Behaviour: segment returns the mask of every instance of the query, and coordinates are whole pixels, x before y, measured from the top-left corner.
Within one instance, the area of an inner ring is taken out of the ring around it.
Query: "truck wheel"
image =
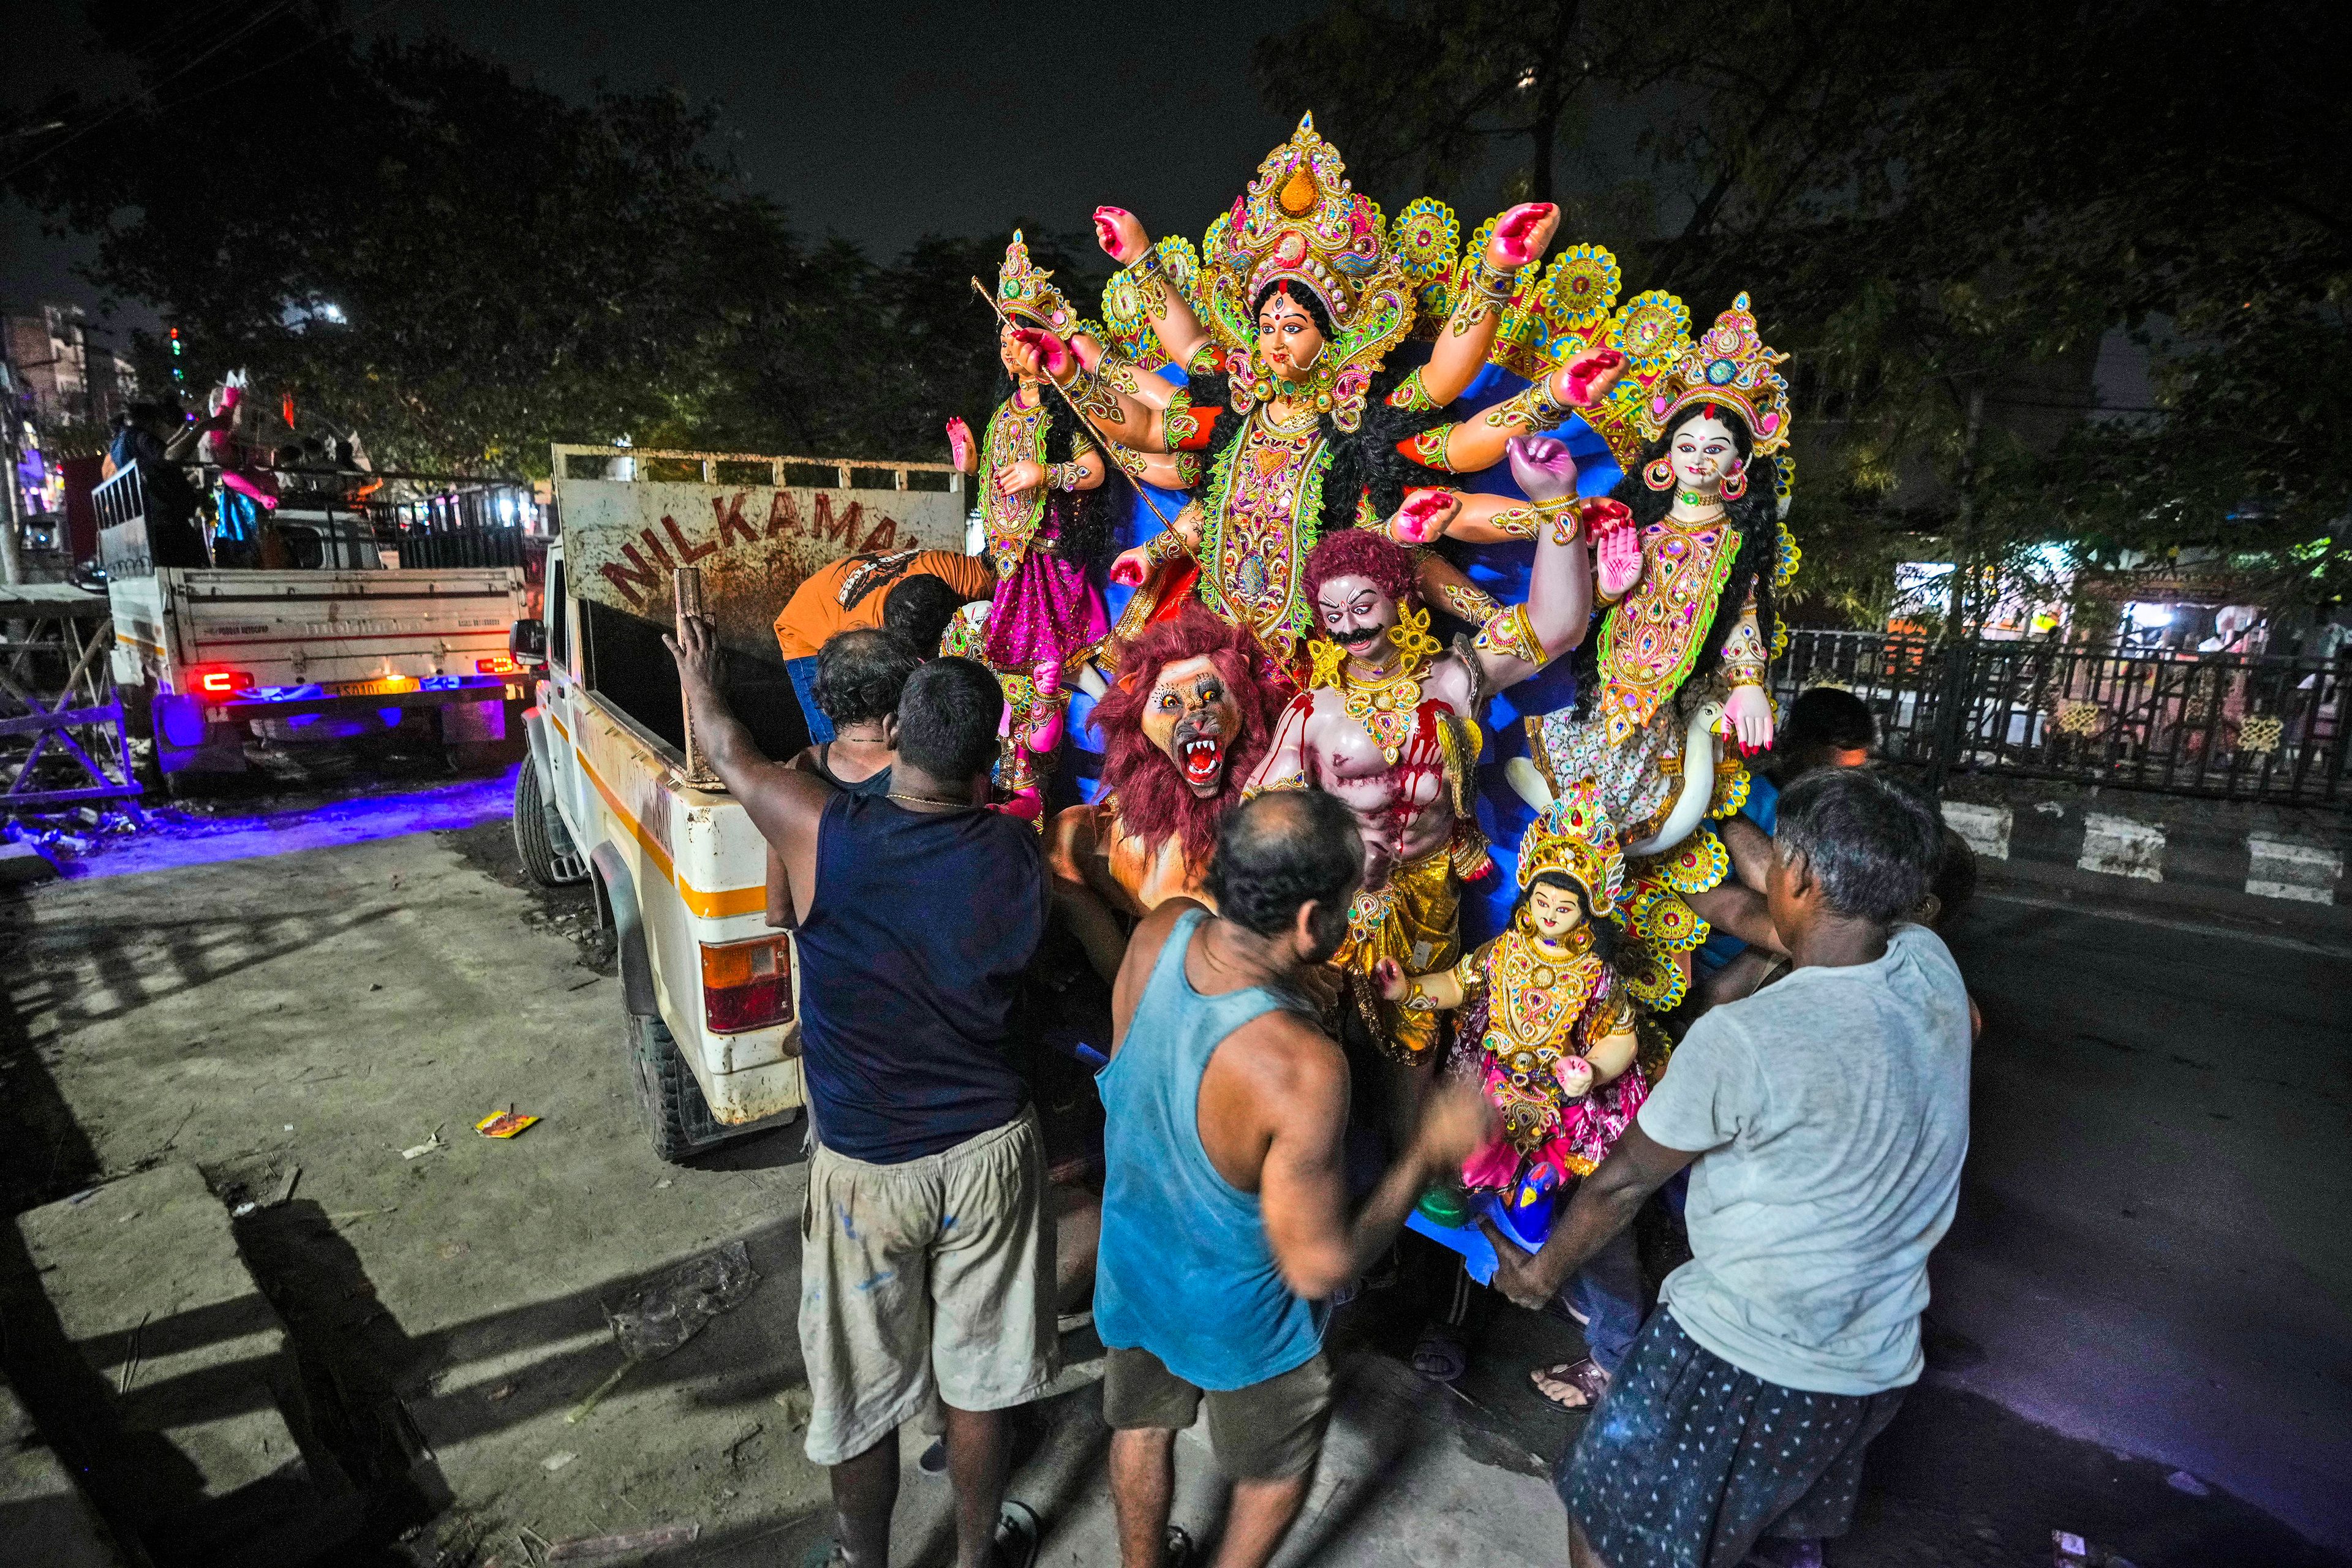
[[[543,796],[536,765],[527,757],[520,766],[515,787],[512,823],[513,838],[521,862],[531,881],[541,887],[550,888],[581,882],[589,874],[585,858],[579,854],[558,812]]]
[[[717,1124],[691,1072],[680,1056],[675,1038],[661,1019],[629,1014],[625,1029],[637,1104],[657,1157],[673,1163],[730,1138],[737,1130]]]

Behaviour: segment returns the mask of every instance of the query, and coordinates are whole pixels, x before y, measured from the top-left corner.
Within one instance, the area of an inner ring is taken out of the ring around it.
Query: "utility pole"
[[[5,512],[0,512],[0,585],[14,585],[24,581],[19,553],[21,501],[18,479],[19,451],[16,416],[12,413],[0,413],[9,425],[5,440],[0,440],[0,463],[5,463],[7,470],[4,479],[6,495]]]

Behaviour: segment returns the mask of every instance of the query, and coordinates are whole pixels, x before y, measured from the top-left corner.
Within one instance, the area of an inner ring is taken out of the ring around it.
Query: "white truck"
[[[770,756],[784,760],[805,743],[804,726],[772,629],[774,616],[811,571],[845,554],[963,546],[967,509],[960,475],[948,466],[556,446],[552,461],[560,532],[547,556],[543,617],[517,624],[516,655],[538,667],[535,704],[523,714],[530,763],[518,774],[514,831],[527,870],[542,884],[593,880],[599,918],[614,937],[629,1071],[655,1150],[667,1160],[796,1117],[804,1101],[799,1058],[798,968],[791,936],[765,922],[765,843],[742,807],[722,789],[688,777],[680,686],[661,637],[672,625],[675,569],[699,568],[704,608],[730,651],[726,696]]]
[[[139,469],[118,472],[94,491],[114,635],[110,663],[133,728],[152,731],[154,763],[171,786],[187,773],[242,773],[248,736],[290,744],[385,733],[422,710],[437,718],[439,739],[461,762],[485,760],[505,741],[527,698],[527,678],[509,652],[509,627],[529,614],[529,592],[520,565],[386,569],[372,542],[331,541],[323,564],[304,570],[156,567],[150,555]]]

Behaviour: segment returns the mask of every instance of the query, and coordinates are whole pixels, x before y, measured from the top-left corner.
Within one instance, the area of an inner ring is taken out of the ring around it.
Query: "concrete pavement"
[[[321,1399],[337,1401],[353,1471],[385,1485],[373,1541],[429,1521],[409,1547],[350,1562],[525,1560],[520,1542],[692,1520],[702,1540],[660,1562],[796,1563],[823,1549],[823,1477],[800,1457],[796,1333],[798,1138],[767,1135],[682,1169],[656,1162],[636,1126],[622,1067],[617,997],[562,930],[581,900],[520,889],[496,822],[462,833],[415,835],[49,886],[0,910],[0,1169],[16,1205],[166,1160],[193,1162],[221,1189],[302,1166],[296,1198],[237,1221],[237,1237]],[[1987,1016],[1963,1216],[1937,1259],[1929,1379],[1875,1455],[1858,1532],[1830,1553],[1837,1565],[2046,1561],[2050,1528],[2080,1530],[2152,1568],[2167,1563],[2340,1564],[2236,1499],[2248,1499],[2316,1538],[2341,1541],[2352,1384],[2346,1373],[2347,1038],[2336,1013],[2347,963],[2301,946],[2006,898],[1992,886],[1953,939]],[[1436,1392],[1401,1366],[1419,1321],[1411,1302],[1370,1297],[1334,1331],[1347,1392],[1307,1523],[1284,1563],[1559,1563],[1561,1521],[1543,1473],[1576,1428],[1526,1391],[1526,1368],[1578,1352],[1573,1329],[1506,1308],[1494,1315],[1459,1392]],[[618,1367],[604,1309],[663,1267],[741,1237],[765,1282],[674,1357],[632,1372],[579,1423],[564,1417]],[[1095,1395],[1082,1385],[1035,1410],[1016,1490],[1048,1517],[1048,1562],[1105,1563],[1110,1540]],[[910,1470],[900,1533],[908,1552],[944,1542],[946,1488]],[[1184,1444],[1180,1521],[1211,1518],[1216,1490],[1199,1445]],[[547,1119],[511,1143],[477,1139],[468,1124],[511,1101]],[[448,1149],[402,1159],[437,1129]]]

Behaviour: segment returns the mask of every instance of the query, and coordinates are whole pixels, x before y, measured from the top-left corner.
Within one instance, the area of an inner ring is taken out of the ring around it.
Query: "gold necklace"
[[[1429,650],[1440,646],[1428,634],[1428,610],[1405,612],[1389,635],[1402,651],[1398,670],[1385,677],[1360,679],[1349,669],[1347,650],[1335,641],[1318,640],[1311,651],[1314,666],[1310,685],[1332,687],[1340,693],[1345,712],[1381,747],[1385,762],[1392,767],[1416,731],[1422,690],[1419,676]]]
[[[1277,420],[1272,411],[1272,401],[1260,403],[1258,410],[1263,427],[1268,434],[1282,437],[1293,437],[1307,433],[1315,427],[1318,416],[1311,404],[1307,407],[1302,416],[1298,416],[1296,423],[1285,423]]]

